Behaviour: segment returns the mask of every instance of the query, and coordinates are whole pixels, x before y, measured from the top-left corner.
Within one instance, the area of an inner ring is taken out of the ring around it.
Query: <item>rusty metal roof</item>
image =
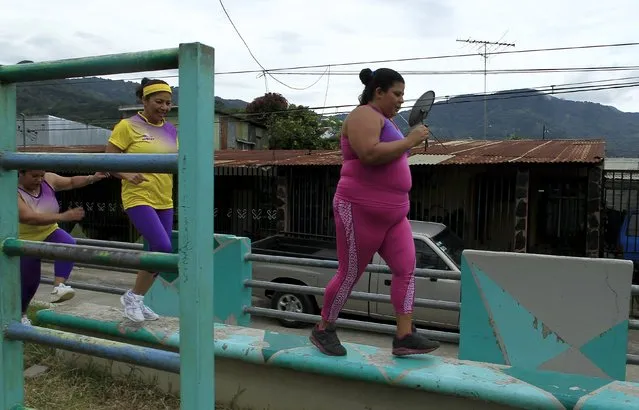
[[[468,140],[446,141],[441,144],[432,141],[426,153],[420,148],[413,149],[412,156],[427,157],[434,155],[448,155],[453,156],[438,163],[439,165],[458,164],[535,163],[598,163],[603,161],[605,154],[605,141],[601,139],[568,139],[566,140],[501,140],[497,141],[483,140]]]
[[[567,140],[459,140],[443,141],[443,145],[432,140],[426,152],[422,146],[412,149],[409,161],[411,165],[448,165],[524,163],[599,163],[603,161],[605,153],[605,141],[601,139],[571,139]],[[252,150],[248,151],[228,150],[215,151],[215,166],[232,167],[283,166],[337,166],[342,164],[341,152],[326,150]],[[95,153],[104,152],[104,146],[29,146],[19,148],[19,151],[37,152],[72,152]]]

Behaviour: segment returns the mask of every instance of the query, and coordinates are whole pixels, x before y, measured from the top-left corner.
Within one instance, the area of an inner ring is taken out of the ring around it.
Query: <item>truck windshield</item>
[[[458,268],[461,268],[461,258],[464,247],[463,241],[454,233],[447,227],[442,231],[436,235],[431,238],[432,240],[441,250],[449,255]]]

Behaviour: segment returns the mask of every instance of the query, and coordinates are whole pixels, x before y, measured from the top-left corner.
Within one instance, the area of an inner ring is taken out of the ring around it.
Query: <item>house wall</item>
[[[21,146],[48,145],[59,146],[88,145],[105,145],[111,133],[111,130],[90,125],[62,118],[49,115],[32,116],[18,117],[16,121],[16,145]]]
[[[589,193],[588,177],[594,167],[578,165],[545,165],[520,167],[506,164],[491,165],[445,166],[412,166],[413,187],[410,195],[411,209],[408,218],[443,223],[452,229],[470,248],[500,251],[517,251],[584,256],[595,253],[592,240],[589,245],[587,239],[600,233],[597,215],[600,210],[593,198],[602,196],[599,188]],[[339,175],[339,167],[309,167],[281,167],[287,178],[287,225],[289,231],[333,236],[335,232],[332,210],[332,200]],[[527,180],[518,187],[517,178]],[[526,202],[522,206],[521,197]]]
[[[410,196],[411,206],[409,217],[412,219],[439,222],[448,226],[470,246],[479,249],[508,250],[512,249],[514,216],[514,168],[506,171],[484,166],[465,167],[449,166],[412,166],[413,188]],[[289,184],[288,189],[288,225],[290,231],[333,236],[335,232],[332,210],[332,200],[339,175],[339,167],[291,167],[280,171],[286,173]]]

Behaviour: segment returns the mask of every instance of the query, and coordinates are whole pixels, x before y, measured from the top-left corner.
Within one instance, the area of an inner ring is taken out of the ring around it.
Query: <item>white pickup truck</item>
[[[417,267],[436,271],[459,272],[463,247],[462,240],[443,224],[431,222],[411,221],[416,251]],[[258,254],[330,260],[337,260],[335,238],[300,234],[287,233],[272,236],[252,243],[252,254]],[[253,262],[252,279],[257,280],[325,288],[335,273],[335,269],[299,266],[276,263]],[[314,314],[318,314],[323,302],[323,296],[306,295],[290,292],[282,292],[253,288],[253,296],[270,298],[271,307],[278,310]],[[460,284],[459,280],[416,277],[415,298],[460,302]],[[349,299],[344,307],[343,312],[373,319],[386,320],[395,319],[392,304]],[[414,318],[417,324],[452,329],[458,328],[459,312],[455,311],[417,307],[414,311]],[[390,295],[391,274],[365,272],[354,288],[356,291]],[[281,319],[281,323],[288,327],[303,327],[303,322]],[[380,255],[376,253],[370,263],[386,265]]]

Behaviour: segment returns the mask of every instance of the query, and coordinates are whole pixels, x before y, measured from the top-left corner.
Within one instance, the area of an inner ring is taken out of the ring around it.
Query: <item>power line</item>
[[[559,67],[537,68],[496,69],[480,70],[475,70],[471,69],[465,70],[401,70],[402,76],[412,75],[416,76],[427,75],[482,75],[487,74],[494,75],[517,74],[575,73],[586,72],[633,71],[639,70],[639,65],[629,65],[625,66],[607,66]],[[278,75],[317,75],[322,73],[314,71],[301,71],[297,72],[279,72]],[[359,71],[331,71],[331,75],[348,76],[359,75]]]
[[[284,67],[268,69],[263,68],[260,63],[261,70],[240,70],[217,72],[214,75],[224,75],[247,74],[258,73],[287,71],[318,68],[339,67],[358,65],[414,61],[456,58],[475,57],[477,53],[467,53],[463,54],[453,54],[417,57],[397,58],[391,59],[350,62],[334,63]],[[485,55],[499,55],[529,53],[592,49],[637,46],[639,42],[628,42],[624,43],[617,43],[597,44],[574,46],[554,47],[518,50],[506,51],[488,51]],[[123,81],[140,80],[144,77],[132,77],[127,79],[120,79]],[[160,76],[154,78],[176,78],[178,74],[174,75]],[[332,75],[335,75],[336,71],[332,71]],[[31,83],[24,85],[37,85]],[[319,73],[313,73],[313,75],[319,75]]]
[[[288,88],[300,91],[305,90],[310,88],[319,82],[323,75],[318,78],[317,81],[306,87],[302,88],[293,87],[281,81],[275,77],[265,68],[263,66],[255,56],[237,28],[231,18],[224,5],[222,0],[218,0],[227,18],[237,34],[245,46],[251,56],[258,65],[262,68],[261,73],[269,76],[282,85]]]
[[[495,93],[486,98],[488,101],[506,100],[518,98],[530,98],[549,95],[556,95],[605,90],[629,88],[639,87],[639,81],[629,82],[620,82],[603,85],[584,85],[575,87],[569,85],[576,84],[595,84],[599,82],[610,81],[615,81],[614,80],[600,80],[578,83],[569,83],[561,85],[552,85],[525,90],[508,90]],[[484,96],[480,93],[478,94],[438,97],[439,104],[452,105],[456,104],[477,103]],[[359,104],[345,104],[343,105],[316,107],[305,107],[269,112],[271,114],[290,113],[297,110],[356,107]],[[39,129],[35,131],[59,131],[86,130],[86,126],[76,128],[59,128]],[[238,114],[238,119],[247,119],[252,116],[266,113],[261,113],[244,113]],[[114,118],[110,121],[107,119],[100,119],[101,122],[108,122],[119,121],[121,118]],[[346,114],[350,111],[340,111],[332,115]],[[404,113],[413,106],[409,105],[404,107]],[[37,121],[34,119],[27,119],[27,121]],[[637,79],[638,77],[628,77]],[[95,123],[99,121],[91,121]]]
[[[589,86],[586,84],[595,84],[605,82],[617,81],[624,79],[639,79],[639,76],[632,76],[623,78],[559,84],[534,87],[522,90],[506,90],[493,93],[475,93],[444,96],[438,96],[435,100],[441,103],[451,104],[470,103],[479,101],[486,96],[488,101],[493,100],[509,99],[512,94],[515,98],[568,93],[574,93],[584,91],[592,91],[621,88],[635,87],[639,82],[620,82],[598,86]],[[306,110],[336,109],[343,108],[355,107],[360,104],[353,103],[328,106],[300,106],[300,108],[294,108],[283,110],[265,112],[245,113],[234,113],[237,117],[244,118],[261,115],[267,113],[275,114]],[[108,119],[103,118],[90,120],[96,122],[118,121],[121,117]],[[41,120],[35,119],[27,119],[27,121],[41,122]],[[407,99],[406,102],[413,102],[417,99]],[[402,108],[408,109],[413,107],[409,105]],[[64,121],[63,118],[58,121]]]
[[[279,71],[296,70],[318,68],[323,68],[329,65],[333,67],[373,64],[427,60],[431,60],[457,58],[476,57],[477,53],[465,53],[463,54],[451,54],[430,56],[401,58],[388,59],[338,63],[332,63],[311,65],[295,66],[288,67],[267,69],[266,71],[273,72]],[[544,48],[528,49],[508,51],[502,51],[486,52],[488,56],[495,55],[518,54],[525,53],[546,52],[578,50],[604,48],[638,46],[639,42],[628,42],[626,43],[617,43],[571,46]],[[219,74],[244,74],[260,72],[262,70],[237,70],[224,72]]]
[[[605,72],[639,71],[639,65],[622,65],[618,66],[590,66],[531,68],[499,69],[487,70],[485,74],[494,75],[548,74],[559,73]],[[71,82],[62,82],[65,80],[56,80],[19,84],[19,88],[23,88],[42,87],[64,85],[76,86],[100,83],[106,80],[115,81],[130,81],[139,77],[115,80],[109,79],[96,79],[95,77],[83,78],[79,78],[67,79]],[[402,76],[443,75],[477,75],[484,74],[484,70],[470,70],[409,70],[401,71]],[[279,72],[278,75],[326,75],[329,65],[323,72],[315,71],[310,72],[306,71],[292,72]],[[330,73],[331,76],[349,76],[359,75],[359,71],[334,71],[331,66]],[[161,79],[178,77],[177,75],[153,77]],[[316,84],[320,80],[316,80],[312,85]]]

